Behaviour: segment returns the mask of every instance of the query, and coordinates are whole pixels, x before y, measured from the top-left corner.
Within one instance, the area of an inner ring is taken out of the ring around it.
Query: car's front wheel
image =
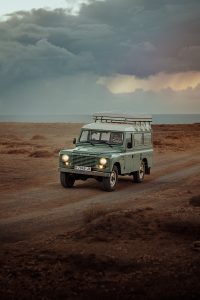
[[[73,186],[75,182],[75,176],[73,174],[62,172],[60,172],[60,181],[61,185],[65,188],[69,188],[73,187]]]
[[[118,168],[115,166],[114,166],[112,171],[110,177],[104,177],[103,180],[103,189],[106,191],[110,192],[115,190],[117,185],[118,179]]]

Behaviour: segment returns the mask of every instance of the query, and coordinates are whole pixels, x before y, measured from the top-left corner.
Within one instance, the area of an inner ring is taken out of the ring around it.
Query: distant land
[[[0,122],[14,122],[47,123],[69,123],[67,122],[74,123],[86,123],[91,121],[92,119],[91,115],[81,114],[65,114],[67,115],[61,114],[63,115],[0,115]],[[152,116],[154,125],[155,124],[187,124],[200,123],[200,114],[153,114]]]

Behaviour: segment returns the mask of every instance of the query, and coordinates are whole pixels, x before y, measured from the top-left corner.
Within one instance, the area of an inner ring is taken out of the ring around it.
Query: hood
[[[86,155],[84,154],[93,155],[100,155],[104,154],[108,155],[112,155],[112,154],[121,152],[122,150],[118,148],[112,148],[108,146],[77,146],[77,147],[70,151],[71,152],[75,154],[81,154]]]

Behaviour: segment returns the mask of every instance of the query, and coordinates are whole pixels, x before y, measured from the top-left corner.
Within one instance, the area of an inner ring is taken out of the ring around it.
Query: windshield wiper
[[[112,148],[113,148],[113,145],[106,141],[103,142],[108,145]]]
[[[103,143],[108,145],[112,148],[114,147],[107,141],[98,141],[98,143],[104,144]]]
[[[80,142],[84,144],[85,143],[89,143],[94,146],[95,146],[94,143],[93,143],[90,141],[83,141],[85,142]]]

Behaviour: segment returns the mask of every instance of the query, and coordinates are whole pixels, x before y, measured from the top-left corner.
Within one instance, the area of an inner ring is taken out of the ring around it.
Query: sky
[[[0,0],[0,115],[16,115],[89,114],[99,111],[107,111],[139,113],[200,113],[200,0],[194,0],[84,0],[70,1],[62,0],[20,0]]]
[[[67,0],[69,1],[63,0],[33,0],[35,1],[28,0],[30,1],[24,0],[0,0],[0,18],[4,17],[8,14],[18,11],[24,10],[25,11],[29,11],[33,9],[40,9],[40,8],[52,10],[57,8],[61,8],[70,10],[72,14],[77,14],[79,11],[80,5],[83,3],[88,3],[88,1],[86,0]]]

